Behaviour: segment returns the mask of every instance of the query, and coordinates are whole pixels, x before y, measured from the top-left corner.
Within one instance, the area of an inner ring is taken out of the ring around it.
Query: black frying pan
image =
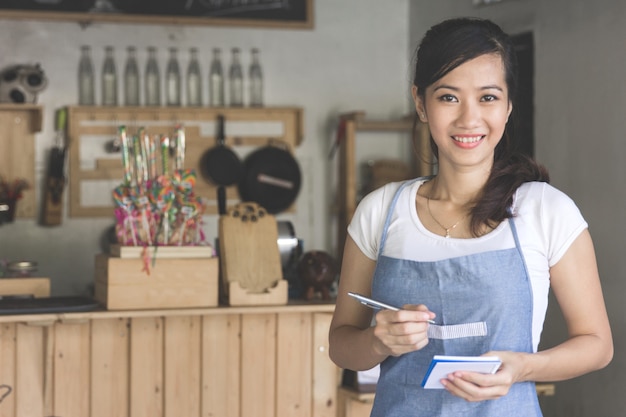
[[[226,213],[226,192],[225,187],[233,185],[238,183],[242,176],[242,164],[237,154],[225,145],[224,120],[224,115],[218,115],[217,120],[217,131],[216,135],[217,145],[206,151],[201,157],[199,165],[202,177],[207,181],[217,186],[218,211],[220,215]]]
[[[260,148],[248,155],[244,162],[244,172],[239,184],[239,193],[242,201],[251,201],[256,202],[272,214],[283,211],[291,206],[295,200],[299,192],[301,184],[301,172],[297,161],[285,145],[271,144]]]

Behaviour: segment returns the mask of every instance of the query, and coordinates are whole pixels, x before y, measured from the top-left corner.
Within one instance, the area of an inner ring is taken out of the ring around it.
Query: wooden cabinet
[[[371,414],[375,393],[362,393],[350,388],[340,387],[338,393],[338,417],[367,417]]]
[[[328,332],[333,306],[328,304],[283,306],[118,312],[104,312],[0,317],[0,395],[9,392],[0,403],[0,417],[54,416],[74,417],[148,417],[253,416],[334,417],[337,412],[336,402],[339,370],[328,358]]]

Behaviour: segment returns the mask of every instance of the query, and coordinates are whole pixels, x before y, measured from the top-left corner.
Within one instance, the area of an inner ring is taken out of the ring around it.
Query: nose
[[[477,103],[467,102],[462,102],[459,108],[459,113],[457,119],[457,123],[458,127],[469,129],[475,128],[480,124],[481,118],[481,114],[480,107]]]

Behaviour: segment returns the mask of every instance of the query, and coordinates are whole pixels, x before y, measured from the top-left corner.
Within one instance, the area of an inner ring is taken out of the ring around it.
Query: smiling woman
[[[517,75],[516,57],[510,38],[492,21],[459,17],[441,23],[428,30],[418,49],[412,92],[417,117],[430,128],[432,149],[438,163],[438,175],[387,184],[362,199],[348,228],[335,311],[330,332],[330,356],[340,367],[361,371],[381,364],[372,416],[450,417],[454,416],[497,417],[508,415],[541,416],[534,382],[569,379],[606,366],[613,356],[612,338],[601,289],[592,240],[580,211],[569,197],[549,184],[547,171],[530,158],[511,151],[508,120],[515,103]],[[503,363],[494,375],[459,370],[442,377],[435,390],[425,389],[421,384],[435,355],[462,356],[497,356]],[[547,350],[538,351],[550,287],[554,291],[568,328],[568,340]],[[378,311],[375,315],[348,296],[349,292],[359,293],[402,309]],[[477,327],[486,330],[478,335],[452,331]],[[435,319],[436,327],[430,327],[429,321]]]

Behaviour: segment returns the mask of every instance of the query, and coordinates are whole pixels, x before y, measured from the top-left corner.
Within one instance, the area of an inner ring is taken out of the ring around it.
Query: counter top
[[[318,312],[333,312],[335,305],[333,300],[327,301],[315,301],[291,300],[285,305],[236,306],[222,306],[206,308],[153,309],[147,310],[127,310],[111,311],[103,309],[85,312],[74,312],[30,314],[0,315],[0,323],[26,322],[27,323],[44,325],[51,324],[56,321],[67,322],[97,319],[122,318],[145,317],[186,316],[210,315],[245,314],[256,314]]]

